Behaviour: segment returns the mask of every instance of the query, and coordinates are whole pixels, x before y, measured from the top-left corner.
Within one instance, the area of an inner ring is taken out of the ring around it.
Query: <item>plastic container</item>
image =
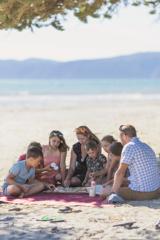
[[[89,196],[91,197],[95,197],[96,193],[96,183],[93,179],[91,182],[91,186],[89,190]]]

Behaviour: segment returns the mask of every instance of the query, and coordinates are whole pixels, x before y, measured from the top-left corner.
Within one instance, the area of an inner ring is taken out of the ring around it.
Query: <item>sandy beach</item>
[[[160,121],[160,99],[141,95],[125,96],[120,95],[106,96],[95,95],[91,96],[33,96],[0,97],[0,131],[1,135],[0,142],[1,159],[0,176],[1,182],[8,169],[17,159],[20,154],[25,152],[28,144],[32,141],[38,141],[43,144],[48,143],[48,136],[51,130],[57,129],[63,132],[67,142],[70,147],[76,140],[74,129],[80,125],[87,125],[100,138],[107,134],[112,134],[118,139],[118,127],[122,124],[128,123],[135,126],[141,139],[152,146],[158,156],[160,149],[159,143],[160,129],[159,125]],[[67,239],[72,240],[95,239],[133,239],[159,239],[159,231],[155,229],[155,223],[160,217],[159,212],[160,200],[152,200],[154,201],[136,202],[129,203],[118,207],[112,206],[101,208],[85,207],[75,206],[74,209],[82,210],[77,213],[61,214],[66,222],[58,223],[41,222],[37,221],[41,216],[50,214],[59,216],[58,207],[50,206],[1,204],[0,213],[0,217],[13,216],[14,218],[8,222],[0,221],[0,239],[8,240],[9,239]],[[123,227],[113,227],[113,225],[130,221],[135,221],[134,227],[130,230]],[[18,211],[14,211],[15,206],[21,209]],[[69,161],[69,153],[67,159],[67,164]]]

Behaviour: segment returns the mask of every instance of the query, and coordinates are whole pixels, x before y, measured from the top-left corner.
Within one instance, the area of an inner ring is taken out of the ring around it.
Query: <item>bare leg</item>
[[[71,184],[70,185],[74,187],[79,186],[81,186],[81,180],[80,179],[76,177],[72,177],[71,182]]]
[[[62,181],[62,177],[60,173],[58,173],[55,177],[56,183],[57,181],[61,182]]]
[[[103,190],[100,196],[102,200],[103,199],[107,199],[105,198],[108,197],[110,195],[112,187],[111,185],[106,185],[103,189]]]
[[[22,191],[18,186],[14,185],[9,185],[7,188],[7,194],[15,197],[20,196],[23,192]]]
[[[37,181],[36,182],[30,185],[30,188],[27,193],[24,194],[24,196],[29,196],[40,192],[45,188],[45,184],[41,182]]]
[[[86,183],[85,186],[86,187],[90,187],[91,186],[91,182],[90,181]]]

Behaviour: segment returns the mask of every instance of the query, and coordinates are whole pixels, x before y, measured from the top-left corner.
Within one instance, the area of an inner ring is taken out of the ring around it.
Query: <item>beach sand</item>
[[[118,139],[118,127],[122,124],[130,123],[134,125],[138,131],[138,135],[142,140],[151,145],[158,155],[160,151],[159,141],[160,131],[159,122],[160,124],[160,99],[154,99],[140,95],[130,96],[116,96],[51,96],[46,97],[34,96],[0,97],[0,131],[1,135],[0,142],[1,161],[0,172],[1,181],[11,165],[16,161],[19,155],[25,152],[28,144],[32,141],[38,141],[43,144],[48,143],[48,136],[51,130],[56,129],[61,130],[64,134],[67,142],[70,147],[76,140],[74,129],[80,125],[86,125],[90,127],[95,134],[100,138],[107,134],[112,134]],[[155,223],[160,217],[159,210],[160,200],[152,200],[154,201],[136,202],[129,203],[122,206],[110,206],[103,208],[97,208],[77,206],[73,208],[81,210],[79,213],[59,214],[67,221],[63,223],[53,223],[36,221],[43,215],[58,215],[58,207],[43,205],[23,205],[1,204],[0,213],[0,218],[7,216],[14,216],[14,219],[7,221],[0,221],[0,239],[67,239],[71,240],[86,239],[135,239],[159,239],[159,231],[155,229]],[[130,221],[135,221],[135,228],[129,230],[122,227],[114,227],[112,225]],[[15,206],[21,209],[20,211],[8,211]],[[69,153],[67,159],[67,164],[69,161]]]

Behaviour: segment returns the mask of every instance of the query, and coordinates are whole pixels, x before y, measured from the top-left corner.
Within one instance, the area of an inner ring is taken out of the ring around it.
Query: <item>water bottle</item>
[[[96,194],[96,183],[93,179],[91,182],[90,192],[89,190],[89,195],[90,197],[94,197]]]

